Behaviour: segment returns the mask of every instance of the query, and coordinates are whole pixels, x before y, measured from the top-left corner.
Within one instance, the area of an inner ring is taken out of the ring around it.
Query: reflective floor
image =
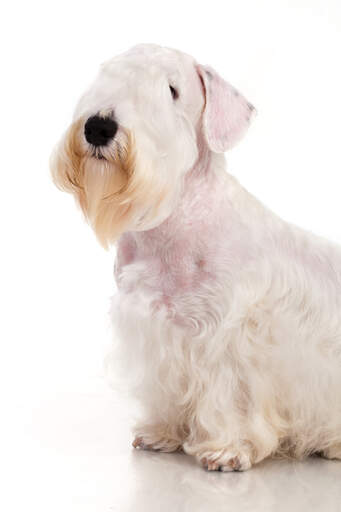
[[[11,463],[8,468],[8,473],[15,476],[6,486],[9,501],[6,510],[67,511],[173,512],[229,511],[276,512],[314,511],[333,512],[341,511],[341,463],[315,458],[302,462],[280,461],[267,461],[244,473],[209,473],[198,466],[193,459],[183,454],[164,454],[132,450],[129,423],[132,417],[132,408],[127,397],[109,391],[102,381],[88,382],[86,392],[68,392],[48,394],[25,413],[25,407],[13,412],[24,420],[18,429],[15,446],[8,447],[12,454]]]

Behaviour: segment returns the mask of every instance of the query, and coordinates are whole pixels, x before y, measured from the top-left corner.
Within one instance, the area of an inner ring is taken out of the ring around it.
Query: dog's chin
[[[107,160],[101,153],[95,154],[96,153],[91,153],[91,157],[95,159],[96,160]]]

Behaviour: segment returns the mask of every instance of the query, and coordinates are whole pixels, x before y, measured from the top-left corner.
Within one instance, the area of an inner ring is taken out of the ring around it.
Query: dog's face
[[[180,194],[184,175],[195,163],[198,157],[197,141],[200,129],[204,131],[208,145],[215,151],[223,151],[237,139],[248,123],[252,107],[212,70],[197,65],[193,58],[180,52],[154,45],[140,45],[102,65],[96,80],[80,100],[76,109],[73,122],[52,157],[52,170],[55,183],[61,188],[73,193],[101,243],[105,246],[112,242],[124,231],[152,229],[169,216]],[[224,118],[226,107],[229,111],[228,123]]]

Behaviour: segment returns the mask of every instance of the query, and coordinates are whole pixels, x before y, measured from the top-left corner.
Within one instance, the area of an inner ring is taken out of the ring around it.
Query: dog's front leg
[[[132,444],[134,448],[138,449],[168,452],[181,451],[183,440],[180,432],[177,432],[173,429],[171,424],[161,422],[159,423],[146,423],[140,424],[134,428],[135,437]]]
[[[253,417],[251,421],[233,413],[226,414],[225,422],[220,414],[216,416],[217,420],[213,430],[209,431],[209,422],[205,425],[195,426],[183,446],[185,453],[195,456],[198,461],[208,470],[228,472],[233,471],[243,471],[248,469],[254,464],[262,460],[275,452],[278,446],[278,437],[274,428],[269,424],[262,417],[257,414]]]

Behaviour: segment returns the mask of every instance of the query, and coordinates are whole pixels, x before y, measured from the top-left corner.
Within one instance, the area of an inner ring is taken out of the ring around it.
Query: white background
[[[341,42],[341,3],[336,0],[149,1],[56,1],[10,2],[1,7],[1,112],[0,123],[1,157],[1,348],[0,367],[2,416],[1,455],[4,471],[2,498],[8,500],[3,510],[92,510],[142,510],[143,504],[150,510],[223,510],[227,499],[241,510],[255,510],[258,495],[261,510],[281,510],[281,485],[265,488],[260,472],[251,472],[240,481],[241,491],[238,495],[229,492],[220,475],[210,476],[186,460],[142,458],[130,453],[128,424],[131,416],[126,396],[110,393],[103,381],[103,358],[110,341],[107,313],[110,297],[115,291],[112,272],[114,253],[101,250],[74,204],[72,198],[56,190],[49,179],[48,160],[52,148],[70,121],[75,102],[96,73],[99,63],[139,42],[152,42],[180,49],[194,55],[199,62],[213,66],[257,107],[258,115],[246,138],[228,156],[228,170],[269,207],[288,220],[341,243],[341,158],[340,154],[341,84],[340,62]],[[290,508],[302,500],[297,511],[309,504],[309,493],[314,493],[313,470],[299,474],[304,479],[291,496]],[[340,480],[341,468],[334,465],[323,496]],[[336,510],[341,498],[328,494],[328,510]],[[180,480],[182,486],[178,503],[171,490]],[[168,479],[152,484],[160,471],[168,475]],[[278,471],[265,466],[268,479]],[[175,473],[169,473],[170,464],[179,464]],[[315,510],[327,510],[323,500]],[[295,495],[304,485],[308,492]],[[140,485],[142,472],[148,478]],[[326,479],[326,465],[321,471]]]

